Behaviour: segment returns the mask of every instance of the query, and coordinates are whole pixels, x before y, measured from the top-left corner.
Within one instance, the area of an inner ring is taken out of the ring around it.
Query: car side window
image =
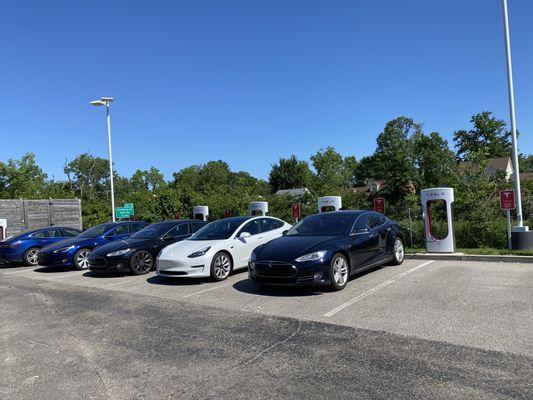
[[[49,237],[53,238],[57,238],[62,237],[61,233],[59,229],[53,229],[49,230]]]
[[[281,228],[284,224],[280,221],[275,219],[269,218],[262,218],[261,220],[260,218],[261,230],[262,232],[266,232],[277,229]]]
[[[138,223],[140,224],[130,224],[130,231],[131,233],[135,233],[139,231],[145,227],[147,225],[142,224]]]
[[[31,237],[36,238],[48,238],[50,237],[50,233],[47,231],[40,231],[42,232],[38,232],[31,235]]]
[[[369,217],[365,214],[366,215],[361,215],[356,221],[352,230],[352,233],[355,233],[360,232],[366,229],[366,230],[370,230],[372,227]]]
[[[129,234],[129,231],[128,224],[124,224],[117,227],[106,236],[112,236],[110,237],[116,236]]]
[[[371,217],[372,227],[374,228],[378,227],[382,225],[386,222],[386,217],[382,215],[377,213],[372,213],[370,219]]]
[[[187,223],[183,223],[175,226],[164,236],[167,237],[178,237],[183,236],[188,234],[188,225]]]
[[[62,229],[62,236],[65,237],[74,237],[80,234],[76,231],[71,229]]]
[[[249,234],[253,236],[261,232],[260,227],[259,219],[255,219],[255,220],[250,221],[246,224],[243,227],[239,232],[237,236],[238,237],[242,232],[246,232],[251,233]]]
[[[191,233],[193,233],[197,231],[204,226],[206,225],[202,223],[192,222],[191,225],[191,229],[192,227]]]

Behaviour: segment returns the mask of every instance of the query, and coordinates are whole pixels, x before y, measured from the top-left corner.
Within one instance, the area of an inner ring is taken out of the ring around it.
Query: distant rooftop
[[[295,197],[300,197],[310,192],[307,188],[293,188],[291,189],[281,189],[276,192],[276,195],[289,195]]]

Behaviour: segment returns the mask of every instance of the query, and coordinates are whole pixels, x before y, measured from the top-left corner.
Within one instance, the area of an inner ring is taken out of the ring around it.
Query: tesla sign
[[[299,219],[301,216],[301,209],[300,204],[293,204],[291,208],[292,212],[292,217],[296,219]]]
[[[503,190],[501,191],[500,192],[500,206],[501,210],[514,210],[515,208],[515,200],[514,191],[512,190]]]
[[[374,211],[381,213],[385,213],[385,199],[381,197],[378,197],[374,199],[373,202]]]
[[[230,218],[232,215],[232,210],[230,209],[226,209],[224,212],[224,217],[226,218]]]

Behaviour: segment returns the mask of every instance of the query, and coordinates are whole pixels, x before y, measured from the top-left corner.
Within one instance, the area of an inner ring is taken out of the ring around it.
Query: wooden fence
[[[82,215],[81,200],[77,199],[69,199],[17,200],[4,200],[0,199],[0,218],[7,219],[7,236],[13,236],[28,231],[51,226],[67,226],[82,229]]]

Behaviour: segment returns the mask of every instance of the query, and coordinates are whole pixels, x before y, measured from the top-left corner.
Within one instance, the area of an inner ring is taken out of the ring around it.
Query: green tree
[[[307,162],[305,161],[298,160],[294,154],[289,159],[280,158],[277,164],[273,164],[269,176],[269,184],[274,192],[281,189],[286,189],[308,187],[311,183],[313,174],[312,173]]]
[[[473,128],[469,130],[459,130],[454,133],[453,140],[455,144],[457,160],[465,161],[470,161],[475,158],[487,159],[508,156],[511,154],[511,132],[506,129],[506,125],[503,120],[499,120],[492,116],[492,112],[484,111],[483,112],[473,115],[470,121],[473,125]]]
[[[334,194],[352,187],[355,181],[355,175],[358,163],[353,155],[345,158],[332,147],[328,147],[325,149],[321,149],[314,154],[311,158],[312,164],[316,172],[314,188],[318,194]]]
[[[439,133],[433,132],[426,136],[422,131],[418,131],[412,136],[411,141],[413,145],[414,156],[414,160],[416,171],[416,183],[418,188],[428,188],[448,183],[450,180],[450,174],[454,173],[456,167],[455,156],[454,152],[450,149],[446,140],[441,137]]]
[[[4,163],[0,162],[0,192],[3,198],[26,198],[30,199],[43,198],[47,192],[46,182],[47,176],[37,164],[33,153],[30,152],[25,154],[18,160],[11,159]]]
[[[70,162],[64,164],[64,171],[67,176],[70,188],[81,198],[90,200],[108,190],[109,184],[109,161],[99,157],[95,157],[88,153],[83,153]]]

